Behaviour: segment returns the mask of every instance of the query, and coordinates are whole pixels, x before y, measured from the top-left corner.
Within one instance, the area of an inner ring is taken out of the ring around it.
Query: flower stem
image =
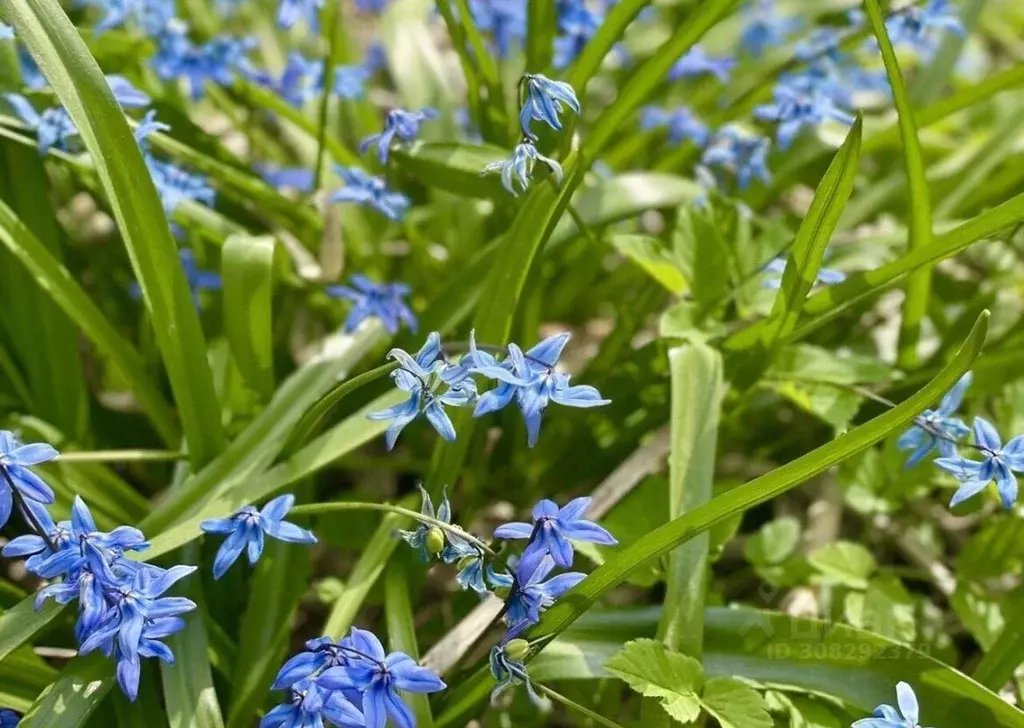
[[[608,728],[623,728],[620,724],[605,717],[574,701],[546,686],[533,681],[534,687],[548,697],[564,705],[569,708],[586,716],[597,723]]]

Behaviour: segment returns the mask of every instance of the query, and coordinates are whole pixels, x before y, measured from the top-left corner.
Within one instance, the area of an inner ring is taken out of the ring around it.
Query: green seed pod
[[[443,550],[445,543],[445,539],[444,534],[440,528],[436,527],[431,527],[426,534],[424,543],[427,553],[432,556],[436,556]]]
[[[502,600],[507,600],[510,594],[510,589],[507,587],[495,587],[492,591],[495,596]]]
[[[526,656],[529,651],[529,643],[526,639],[516,638],[508,642],[505,647],[505,653],[508,658],[516,662],[521,662]]]

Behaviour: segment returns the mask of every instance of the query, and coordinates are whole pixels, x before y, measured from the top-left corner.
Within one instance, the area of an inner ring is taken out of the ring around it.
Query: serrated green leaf
[[[633,689],[644,696],[658,699],[666,712],[677,721],[684,723],[694,722],[700,714],[699,692],[703,683],[703,671],[700,662],[690,657],[668,650],[657,640],[642,639],[627,643],[622,650],[605,663],[605,670],[623,680]]]
[[[266,399],[272,395],[274,386],[272,339],[272,305],[276,240],[272,237],[231,236],[225,242],[222,254],[223,304],[225,319],[224,328],[236,365],[249,387]]]
[[[827,579],[857,589],[865,589],[868,584],[868,577],[877,569],[877,562],[871,552],[860,544],[846,541],[837,541],[820,547],[808,554],[808,562]]]
[[[774,723],[767,711],[764,699],[757,691],[740,681],[729,678],[716,677],[709,679],[701,696],[701,702],[705,709],[718,720],[722,728],[772,728]]]

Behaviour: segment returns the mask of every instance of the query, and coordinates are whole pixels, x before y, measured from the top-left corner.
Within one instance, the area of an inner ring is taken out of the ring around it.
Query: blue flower
[[[574,1],[572,2],[560,2],[557,7],[559,12],[558,23],[562,35],[555,39],[554,48],[553,64],[556,69],[563,69],[569,66],[583,50],[596,33],[603,23],[603,17],[599,14],[588,8],[582,2]]]
[[[694,115],[690,109],[684,106],[680,106],[673,109],[664,109],[652,106],[641,108],[640,125],[641,129],[648,130],[664,127],[668,129],[668,141],[673,145],[679,145],[684,141],[689,140],[699,147],[706,145],[709,138],[709,131],[707,126]]]
[[[527,20],[526,15],[526,3],[521,0],[470,0],[470,10],[476,25],[480,31],[490,33],[495,41],[498,57],[507,58],[515,47],[521,45],[526,35]]]
[[[362,714],[339,692],[333,692],[320,685],[316,679],[303,679],[291,686],[289,692],[290,702],[273,708],[261,721],[260,728],[322,728],[325,718],[330,724],[344,728],[360,728],[365,725]]]
[[[428,561],[443,548],[445,543],[446,533],[436,526],[421,521],[413,531],[399,530],[399,534],[404,541],[411,546],[418,549],[424,562]],[[435,519],[447,524],[451,524],[451,505],[444,489],[440,505],[436,513],[430,496],[424,488],[420,486],[422,502],[421,507],[421,514],[430,518]],[[439,531],[440,541],[437,548],[432,548],[437,544],[429,542],[437,536]]]
[[[373,68],[368,65],[361,66],[355,65],[341,66],[335,68],[333,84],[333,91],[339,98],[350,100],[365,98],[366,92],[365,85],[369,81]]]
[[[453,533],[447,533],[449,543],[442,552],[441,557],[446,564],[456,564],[458,571],[456,575],[456,581],[462,590],[470,589],[479,594],[484,594],[490,591],[488,583],[493,573],[485,568],[483,552],[474,544]]]
[[[11,514],[15,500],[15,490],[22,499],[46,505],[54,503],[54,492],[29,468],[56,459],[59,454],[52,446],[42,443],[24,445],[19,443],[11,432],[0,430],[0,527],[6,524]]]
[[[561,167],[556,161],[540,154],[530,141],[525,141],[516,146],[510,159],[490,163],[485,166],[481,174],[500,172],[503,186],[513,195],[518,196],[513,182],[518,182],[524,192],[529,186],[535,165],[539,161],[546,165],[554,176],[557,183],[561,183],[563,175]]]
[[[187,25],[176,19],[169,24],[159,37],[157,52],[152,61],[155,72],[164,81],[184,80],[189,88],[193,100],[201,100],[207,80],[222,86],[228,86],[233,83],[236,70],[244,70],[250,66],[244,56],[253,45],[252,39],[219,36],[202,45],[195,45],[187,38]]]
[[[289,188],[301,192],[308,192],[312,190],[315,178],[313,171],[302,167],[279,167],[264,164],[257,166],[257,170],[264,180],[276,188]]]
[[[401,220],[411,204],[409,198],[402,194],[389,190],[383,178],[372,176],[360,168],[337,166],[336,170],[346,185],[331,196],[331,202],[349,202],[370,206],[393,221]]]
[[[730,171],[735,175],[738,188],[742,190],[746,189],[754,179],[759,179],[766,184],[770,182],[771,175],[767,167],[767,156],[771,141],[764,137],[749,135],[733,125],[728,125],[717,132],[709,147],[705,151],[702,157],[702,164],[710,168],[717,167]]]
[[[353,628],[350,638],[351,644],[351,655],[346,666],[332,668],[323,673],[318,680],[319,684],[331,690],[355,690],[362,694],[362,711],[366,728],[384,728],[389,717],[399,728],[414,728],[415,719],[410,709],[402,700],[399,690],[415,693],[434,693],[446,688],[445,684],[432,670],[420,666],[409,656],[398,651],[386,654],[378,638],[370,632]]]
[[[366,318],[378,318],[391,335],[397,334],[403,321],[414,334],[417,329],[417,319],[405,301],[405,297],[409,295],[410,289],[407,285],[399,283],[388,284],[375,282],[360,274],[354,274],[349,280],[352,287],[339,285],[327,287],[327,294],[333,298],[342,298],[355,304],[346,319],[343,330],[347,333],[355,331]]]
[[[2,550],[2,556],[10,559],[27,557],[25,565],[28,570],[37,574],[42,563],[55,553],[77,546],[73,542],[72,525],[70,521],[55,523],[45,507],[35,501],[26,501],[25,505],[34,521],[33,527],[42,529],[42,534],[35,533],[23,535],[15,538],[5,545]],[[56,552],[50,545],[56,546]]]
[[[344,650],[344,642],[339,644],[327,637],[322,637],[309,640],[305,643],[306,651],[299,653],[288,660],[279,671],[272,686],[272,690],[284,690],[307,678],[312,678],[330,668],[345,664],[346,658]]]
[[[506,621],[509,626],[509,635],[514,636],[519,634],[527,627],[539,622],[541,613],[549,607],[559,598],[582,581],[586,575],[578,572],[567,572],[547,579],[556,564],[550,555],[539,559],[523,557],[516,568],[515,579],[507,575],[496,575],[495,581],[498,585],[511,589],[506,604]]]
[[[104,16],[94,29],[97,34],[128,23],[134,23],[150,36],[155,36],[162,32],[167,25],[175,16],[176,10],[174,0],[87,0],[88,4],[92,5],[104,11]]]
[[[732,71],[736,64],[734,59],[726,57],[710,57],[701,45],[695,45],[674,64],[668,75],[669,80],[677,80],[689,77],[696,77],[707,74],[714,75],[721,83],[728,83]]]
[[[764,282],[764,287],[776,290],[781,289],[782,279],[787,263],[786,259],[782,257],[776,257],[765,266],[763,271],[769,275]],[[837,270],[821,267],[818,272],[815,282],[822,285],[833,285],[843,282],[846,278],[845,274]]]
[[[793,140],[803,127],[808,126],[816,127],[828,120],[833,120],[848,124],[854,123],[854,117],[836,106],[828,95],[821,93],[805,94],[796,89],[780,84],[773,89],[773,103],[760,105],[754,109],[754,116],[760,120],[778,123],[777,138],[780,149],[788,149]]]
[[[294,51],[289,53],[287,63],[279,78],[274,78],[269,72],[249,70],[250,77],[258,84],[273,91],[294,107],[301,108],[309,101],[315,97],[322,83],[323,65],[322,61],[311,61],[300,53]],[[244,65],[248,69],[248,62]]]
[[[173,164],[156,159],[149,151],[148,137],[154,133],[168,131],[171,127],[155,119],[155,111],[149,111],[136,129],[135,136],[140,148],[165,212],[169,216],[185,201],[202,202],[211,207],[215,201],[215,192],[204,176],[188,172]]]
[[[905,682],[899,682],[896,687],[898,709],[886,704],[878,706],[874,712],[874,717],[859,720],[853,724],[852,728],[922,728],[919,724],[919,706],[917,698],[911,686]]]
[[[568,568],[572,566],[574,555],[572,540],[612,546],[619,543],[607,530],[583,517],[591,502],[590,497],[581,497],[573,500],[560,509],[554,501],[546,499],[540,501],[533,509],[533,523],[515,522],[503,525],[495,530],[494,537],[504,539],[530,539],[523,558],[551,556],[557,566]]]
[[[492,648],[489,659],[491,673],[498,684],[491,692],[491,703],[495,704],[502,693],[509,688],[517,685],[524,684],[532,701],[539,705],[546,703],[536,692],[526,669],[524,661],[529,649],[529,643],[522,639],[505,636],[499,644]]]
[[[1015,437],[1004,446],[995,427],[985,419],[978,417],[974,420],[975,448],[979,450],[984,459],[979,462],[959,456],[939,458],[934,461],[937,466],[950,473],[962,483],[950,502],[951,508],[981,492],[994,478],[1004,508],[1011,508],[1017,499],[1018,484],[1014,473],[1024,473],[1024,435]]]
[[[483,363],[473,371],[499,381],[499,386],[479,396],[474,412],[474,418],[502,409],[515,398],[523,414],[527,426],[529,447],[533,447],[538,440],[543,412],[551,402],[571,407],[590,408],[609,404],[594,387],[585,385],[571,386],[569,375],[554,370],[570,335],[560,334],[546,339],[524,353],[516,344],[510,344],[508,348],[511,373],[507,367]]]
[[[746,13],[746,22],[741,37],[741,45],[744,51],[755,58],[761,57],[768,49],[782,45],[797,31],[802,27],[801,19],[782,16],[774,6],[774,0],[753,0],[749,3]]]
[[[319,32],[318,15],[324,4],[324,0],[280,0],[277,16],[277,25],[284,29],[289,29],[305,18],[309,27],[314,34]]]
[[[66,110],[62,107],[54,107],[44,110],[41,115],[23,95],[5,92],[4,96],[15,112],[29,128],[36,132],[38,146],[40,154],[44,154],[51,148],[66,150],[71,148],[71,140],[77,136],[78,132],[76,127]]]
[[[17,728],[20,721],[20,717],[19,714],[9,709],[0,709],[0,728]]]
[[[895,45],[907,45],[926,55],[931,55],[937,46],[939,34],[944,30],[964,37],[966,33],[955,8],[948,0],[930,0],[925,7],[907,6],[894,13],[885,23],[891,42]]]
[[[358,10],[361,12],[376,14],[382,13],[388,6],[389,0],[355,0],[355,4]]]
[[[78,652],[84,656],[97,649],[114,656],[117,662],[117,679],[125,695],[132,701],[137,697],[142,658],[158,658],[173,665],[174,657],[169,648],[159,641],[183,629],[185,625],[179,616],[196,608],[196,603],[184,597],[162,597],[176,582],[196,571],[195,566],[176,566],[166,570],[150,566],[137,569],[132,579],[105,591],[105,595],[110,605],[101,622],[82,643]]]
[[[417,111],[408,111],[400,109],[393,109],[387,114],[384,130],[380,133],[372,135],[363,140],[360,145],[360,152],[363,153],[372,146],[376,146],[378,159],[381,164],[387,164],[390,148],[392,143],[396,137],[401,141],[406,142],[412,141],[418,136],[420,127],[423,121],[436,118],[436,110],[427,108]]]
[[[245,506],[229,518],[205,520],[200,525],[201,530],[206,533],[229,536],[220,547],[215,560],[213,570],[214,578],[219,580],[246,549],[250,565],[255,565],[263,553],[265,535],[286,542],[304,544],[314,544],[318,541],[313,533],[282,519],[294,505],[295,497],[289,493],[278,497],[267,503],[261,511],[252,506]]]
[[[223,284],[220,276],[212,272],[200,270],[195,260],[194,253],[188,249],[179,250],[179,257],[194,301],[199,307],[199,292],[204,291],[217,291],[221,289]]]
[[[137,88],[129,81],[125,77],[118,75],[106,75],[106,79],[115,98],[123,108],[142,108],[148,106],[151,102],[151,98],[146,94]]]
[[[472,380],[453,381],[446,372],[448,367],[442,356],[439,333],[433,331],[415,357],[400,349],[392,349],[387,356],[401,365],[391,376],[397,387],[410,395],[408,400],[383,411],[370,413],[367,418],[374,420],[394,420],[385,433],[388,450],[393,449],[401,430],[422,413],[442,438],[452,442],[457,438],[454,426],[445,411],[444,406],[464,406],[475,398],[476,390]]]
[[[970,429],[960,418],[954,417],[961,405],[965,393],[972,381],[972,375],[969,371],[959,381],[942,399],[937,410],[927,410],[914,420],[915,424],[901,434],[897,442],[898,449],[912,452],[905,465],[908,469],[914,467],[936,449],[944,459],[956,457],[955,441],[970,433]]]
[[[531,120],[542,121],[557,131],[563,129],[559,114],[566,108],[578,115],[580,111],[580,106],[574,90],[568,83],[552,80],[540,74],[526,74],[523,78],[526,88],[526,98],[520,113],[520,125],[524,136],[530,139],[537,140],[536,135],[532,133],[530,126]]]

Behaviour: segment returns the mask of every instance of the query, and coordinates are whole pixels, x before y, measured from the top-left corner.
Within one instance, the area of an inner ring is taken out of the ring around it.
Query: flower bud
[[[444,534],[440,528],[436,527],[431,527],[427,532],[425,537],[424,544],[427,553],[432,556],[436,556],[441,552],[445,545],[445,539]]]
[[[529,643],[526,639],[516,638],[508,642],[505,646],[505,655],[511,660],[517,662],[522,662],[529,651]]]

